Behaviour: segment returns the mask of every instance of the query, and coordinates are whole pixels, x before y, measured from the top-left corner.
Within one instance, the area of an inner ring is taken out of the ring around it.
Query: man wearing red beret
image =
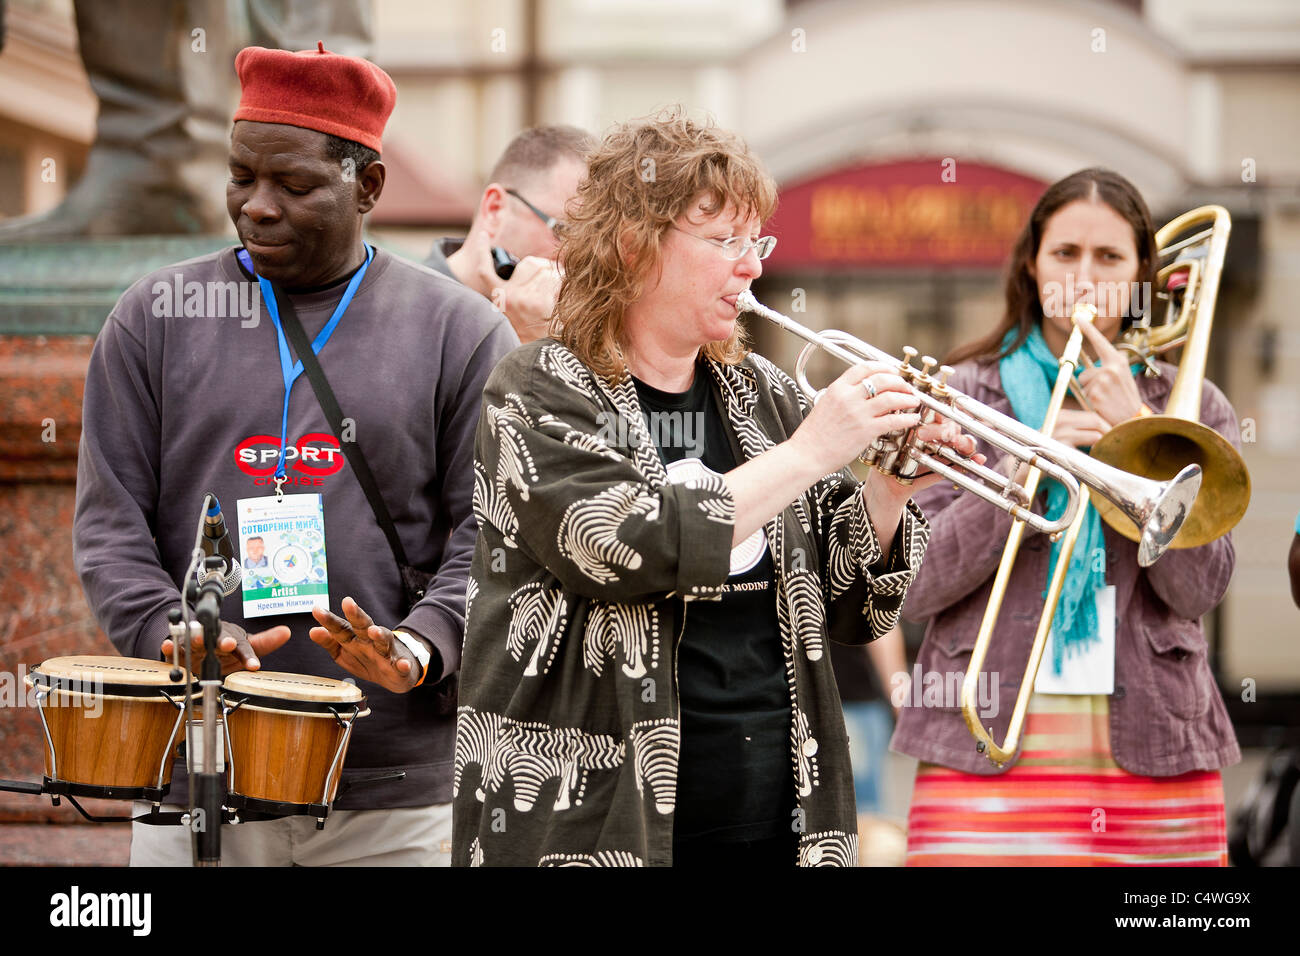
[[[365,691],[371,714],[355,723],[335,807],[322,831],[304,814],[222,828],[223,863],[238,865],[444,864],[448,861],[455,688],[464,623],[467,574],[477,533],[473,512],[473,442],[483,384],[498,359],[518,343],[509,323],[479,295],[437,274],[362,242],[362,221],[382,192],[381,135],[397,95],[389,76],[366,60],[327,53],[323,47],[299,53],[248,47],[235,60],[243,92],[231,138],[227,205],[243,246],[160,269],[124,293],[98,337],[88,374],[74,528],[76,560],[89,603],[122,654],[153,659],[172,650],[165,626],[190,560],[196,514],[208,490],[222,500],[242,542],[264,535],[272,572],[292,587],[246,587],[223,602],[220,654],[225,672],[266,669],[353,680]],[[187,864],[191,858],[187,830],[135,824],[132,865]],[[332,425],[288,340],[295,312],[339,407],[342,418]],[[290,542],[273,540],[277,517],[291,513],[303,524]],[[185,805],[184,771],[176,773],[168,804]],[[360,458],[378,487],[364,490]]]

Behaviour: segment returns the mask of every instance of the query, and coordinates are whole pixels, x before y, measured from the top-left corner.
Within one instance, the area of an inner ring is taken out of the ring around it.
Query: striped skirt
[[[1107,696],[1059,696],[1034,694],[1029,705],[1021,758],[1006,773],[996,776],[972,775],[923,762],[916,777],[909,818],[907,866],[1106,866],[1129,865],[1178,866],[1225,866],[1227,862],[1224,797],[1219,771],[1196,771],[1173,777],[1138,776],[1121,769],[1110,756]]]

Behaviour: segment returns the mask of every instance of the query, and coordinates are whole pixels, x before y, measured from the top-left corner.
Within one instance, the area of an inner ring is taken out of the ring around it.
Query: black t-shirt
[[[843,645],[833,641],[829,644],[831,661],[842,702],[863,702],[889,699],[889,693],[883,690],[870,658],[866,645]]]
[[[676,632],[682,629],[680,615],[685,614],[685,628],[677,649],[677,671],[681,705],[681,743],[674,828],[674,840],[741,841],[789,835],[795,803],[790,747],[791,710],[776,605],[775,569],[764,532],[732,551],[732,570],[721,600],[679,604]],[[673,480],[700,464],[721,475],[735,468],[740,456],[727,431],[720,397],[706,364],[697,364],[693,386],[684,393],[667,393],[633,379],[648,427]]]

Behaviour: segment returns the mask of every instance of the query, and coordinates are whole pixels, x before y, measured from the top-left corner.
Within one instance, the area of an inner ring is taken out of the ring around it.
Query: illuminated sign
[[[770,270],[839,267],[927,267],[951,265],[1000,268],[1046,184],[1011,172],[974,163],[934,160],[917,160],[843,169],[783,188],[778,211],[766,230],[780,239],[765,267]]]

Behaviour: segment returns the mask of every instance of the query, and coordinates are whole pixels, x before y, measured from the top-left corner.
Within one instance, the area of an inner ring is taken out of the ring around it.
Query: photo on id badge
[[[274,496],[240,499],[238,503],[239,541],[244,563],[242,593],[245,618],[310,611],[314,606],[329,607],[328,584],[322,496],[318,494],[287,495],[280,501]]]

